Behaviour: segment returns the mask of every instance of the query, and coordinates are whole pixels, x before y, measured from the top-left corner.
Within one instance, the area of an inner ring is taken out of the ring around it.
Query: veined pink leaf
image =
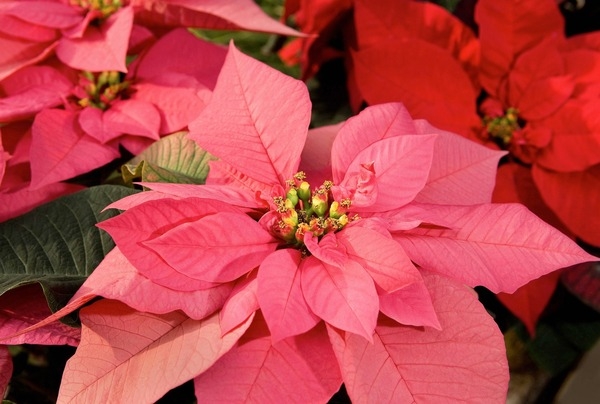
[[[45,58],[53,52],[58,43],[56,42],[50,44],[43,42],[44,43],[31,42],[27,40],[21,40],[10,37],[6,37],[0,34],[0,49],[2,49],[2,53],[0,53],[0,80],[2,80],[21,68],[35,63]]]
[[[418,326],[429,326],[438,330],[442,329],[436,313],[428,289],[422,280],[391,293],[380,293],[380,311],[387,316],[403,325]]]
[[[259,224],[247,215],[240,213],[223,212],[205,216],[193,221],[187,222],[168,230],[164,233],[141,244],[149,247],[178,272],[193,279],[209,282],[219,283],[233,281],[261,264],[263,260],[277,248],[279,242]]]
[[[339,388],[341,384],[339,369],[322,324],[303,334],[288,338],[274,344],[263,319],[257,315],[255,321],[246,333],[231,350],[220,359],[208,370],[194,379],[196,394],[198,400],[214,403],[252,402],[261,403],[273,402],[298,403],[326,402]]]
[[[300,33],[274,20],[266,14],[257,4],[250,0],[204,0],[200,2],[193,0],[170,0],[166,2],[155,0],[134,0],[130,2],[136,9],[136,17],[146,24],[153,25],[181,26],[208,29],[221,29],[232,30],[239,29],[253,31],[266,32],[284,35],[301,35]]]
[[[435,135],[416,135],[391,137],[375,142],[357,154],[347,170],[343,179],[334,177],[334,182],[345,188],[354,182],[359,174],[361,166],[373,163],[373,170],[375,175],[376,193],[376,199],[372,205],[367,204],[363,207],[353,202],[353,211],[381,212],[399,208],[412,201],[423,188],[429,176],[429,171],[432,163]],[[336,167],[334,172],[339,172]]]
[[[231,44],[211,100],[199,117],[189,125],[191,138],[199,143],[201,147],[253,179],[268,184],[284,184],[297,170],[310,119],[310,103],[305,85],[241,53]]]
[[[377,141],[388,138],[405,134],[416,133],[413,120],[402,103],[387,103],[372,107],[368,107],[355,116],[350,118],[342,124],[338,134],[333,141],[333,145],[326,150],[331,150],[331,162],[334,181],[338,181],[342,179],[353,161],[360,152]]]
[[[175,290],[155,283],[140,273],[127,259],[116,246],[106,256],[73,297],[70,302],[92,295],[121,301],[136,310],[158,314],[164,314],[177,310],[181,310],[191,318],[200,320],[220,309],[233,287],[229,284],[219,285],[213,288],[188,291]]]
[[[105,111],[102,119],[111,132],[146,137],[153,140],[157,140],[160,138],[159,134],[159,130],[161,126],[161,115],[156,106],[148,102],[135,99],[130,99],[112,103],[110,108]],[[108,139],[103,141],[105,142],[113,139]]]
[[[127,48],[132,27],[134,13],[132,7],[125,6],[103,21],[99,27],[88,25],[85,32],[81,38],[72,38],[62,37],[56,49],[57,57],[65,64],[76,69],[95,72],[106,71],[116,71],[127,72],[126,61]]]
[[[160,199],[159,193],[163,195],[162,198],[198,198],[220,200],[226,200],[229,205],[252,209],[253,208],[260,208],[264,206],[256,200],[255,195],[236,188],[219,185],[204,185],[200,186],[193,184],[181,184],[159,183],[141,182],[140,185],[154,190],[154,195],[149,193],[146,197],[146,192],[132,195],[137,197],[133,198],[127,197],[113,203],[108,208],[127,209],[149,199]]]
[[[149,201],[97,225],[110,234],[121,251],[133,266],[143,275],[156,283],[174,290],[190,292],[199,289],[206,289],[216,286],[212,283],[198,280],[175,270],[157,253],[151,248],[145,245],[146,242],[160,236],[177,225],[221,212],[228,213],[240,212],[236,208],[225,203],[214,200],[190,198],[175,200],[167,198]]]
[[[54,1],[42,1],[31,3],[20,1],[9,1],[5,8],[3,8],[3,12],[35,25],[39,25],[52,28],[61,29],[66,29],[79,23],[83,18],[81,10],[68,4]]]
[[[402,246],[412,260],[419,266],[457,280],[470,286],[483,285],[495,293],[502,292],[511,293],[527,282],[557,269],[596,259],[580,248],[570,239],[538,218],[522,205],[516,204],[484,204],[472,206],[430,206],[453,224],[453,228],[418,228],[404,232],[394,233],[394,237]]]
[[[495,323],[477,299],[476,294],[461,285],[457,285],[444,278],[436,276],[426,276],[426,280],[442,329],[403,326],[383,316],[379,320],[372,344],[357,335],[328,328],[330,338],[340,365],[348,393],[353,402],[378,403],[382,402],[413,403],[429,402],[440,403],[464,401],[469,402],[505,403],[509,376],[503,338]]]
[[[300,251],[288,248],[276,251],[265,259],[261,264],[258,273],[258,300],[272,337],[273,343],[289,337],[304,333],[315,326],[321,320],[310,309],[302,293],[301,280],[299,268],[302,257]]]
[[[496,171],[499,159],[507,152],[495,151],[463,138],[453,133],[438,129],[434,127],[424,120],[415,120],[414,122],[417,133],[428,134],[434,133],[438,135],[434,146],[432,163],[426,185],[415,198],[414,202],[457,205],[469,205],[490,202],[496,176]]]
[[[246,320],[252,314],[260,308],[257,297],[257,290],[258,286],[257,277],[257,271],[252,271],[246,276],[242,277],[236,282],[227,299],[222,306],[220,313],[220,323],[222,331],[224,334],[230,331]]]
[[[183,87],[171,86],[160,83],[137,83],[135,86],[135,92],[129,102],[133,101],[142,102],[153,107],[158,112],[157,121],[158,124],[156,128],[152,125],[152,131],[158,138],[158,133],[163,134],[172,133],[185,128],[200,112],[206,103],[206,98],[211,94],[209,90],[189,76],[182,76],[190,79],[190,85]],[[117,106],[125,106],[121,102]],[[139,115],[144,118],[147,114]],[[122,113],[128,111],[125,108]]]
[[[27,183],[18,189],[5,192],[0,192],[0,222],[7,220],[25,213],[42,204],[50,201],[60,196],[66,195],[80,190],[84,187],[75,184],[61,183],[52,183],[33,190]]]
[[[32,127],[31,166],[32,173],[31,185],[34,190],[49,184],[71,178],[101,166],[120,156],[118,152],[113,146],[103,145],[94,139],[85,135],[77,122],[77,114],[71,111],[52,109],[47,109],[37,114]]]
[[[225,47],[203,40],[193,35],[186,28],[177,28],[164,35],[155,43],[139,59],[132,64],[132,70],[129,74],[134,76],[137,80],[145,82],[153,82],[156,78],[167,73],[176,73],[193,77],[209,89],[214,89],[218,75],[224,62],[227,51]]]
[[[0,87],[6,96],[0,99],[0,120],[4,123],[32,116],[43,109],[55,107],[63,103],[64,99],[69,93],[73,85],[67,78],[56,70],[48,66],[28,66],[21,69],[1,82]]]
[[[371,341],[379,310],[379,301],[372,278],[358,263],[349,259],[343,268],[325,264],[311,256],[303,260],[300,267],[301,275],[301,285],[304,296],[312,312],[334,326],[359,335],[366,340]]]
[[[31,326],[41,321],[52,314],[40,285],[36,283],[22,286],[4,293],[0,298],[0,343],[10,345],[29,344],[62,345],[66,344],[75,346],[79,344],[80,329],[56,322],[37,327],[33,330]],[[25,330],[32,330],[24,334]]]
[[[109,127],[105,121],[104,116],[105,111],[94,107],[87,107],[80,110],[77,121],[82,130],[89,136],[95,139],[100,143],[104,144],[118,137],[123,134],[116,129]]]
[[[5,397],[9,381],[11,380],[13,369],[12,358],[6,346],[0,345],[0,397]]]
[[[545,39],[551,36],[564,36],[564,21],[555,2],[549,1],[525,0],[512,0],[500,2],[492,0],[480,0],[475,8],[475,19],[479,27],[479,37],[481,44],[481,72],[480,77],[483,87],[493,95],[497,95],[499,81],[508,73],[514,60],[519,54]]]
[[[349,258],[359,263],[369,274],[378,286],[388,292],[392,292],[405,287],[413,283],[422,281],[420,274],[399,244],[388,236],[387,237],[374,230],[364,227],[347,227],[337,235],[338,242],[345,247]]]
[[[251,318],[244,324],[222,337],[217,313],[201,321],[191,319],[179,312],[160,315],[138,312],[117,301],[102,300],[80,311],[82,326],[82,340],[74,356],[68,361],[64,371],[58,402],[80,403],[99,402],[154,402],[171,389],[191,379],[214,364],[216,360],[229,350],[250,325]]]
[[[56,29],[32,24],[17,17],[10,15],[3,9],[0,13],[0,35],[6,35],[14,39],[27,41],[40,44],[41,43],[50,43],[55,40],[56,40],[59,34]]]
[[[600,233],[596,221],[590,219],[597,217],[597,208],[600,204],[600,165],[596,165],[585,171],[566,173],[553,172],[534,165],[532,171],[534,181],[544,201],[570,230],[584,241],[593,245],[600,245]]]

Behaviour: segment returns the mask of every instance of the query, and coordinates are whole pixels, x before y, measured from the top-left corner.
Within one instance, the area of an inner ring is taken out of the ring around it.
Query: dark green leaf
[[[70,298],[103,258],[115,246],[109,235],[95,226],[99,222],[116,215],[118,211],[113,209],[101,212],[108,204],[138,191],[120,186],[104,185],[86,189],[71,195],[60,198],[41,206],[26,214],[0,224],[0,295],[16,287],[35,282],[40,282],[52,311],[60,309]]]

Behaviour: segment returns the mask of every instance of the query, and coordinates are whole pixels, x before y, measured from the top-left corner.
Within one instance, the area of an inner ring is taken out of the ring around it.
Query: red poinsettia
[[[369,108],[340,126],[307,133],[311,105],[304,85],[244,55],[231,47],[209,104],[190,126],[190,137],[219,158],[204,185],[145,183],[155,190],[137,194],[111,205],[127,211],[99,225],[111,234],[117,245],[90,277],[65,310],[72,310],[97,295],[109,298],[82,310],[81,344],[65,369],[59,401],[155,401],[171,388],[193,378],[198,399],[231,401],[325,401],[344,383],[353,401],[402,401],[436,399],[504,401],[508,376],[502,335],[469,286],[482,284],[494,291],[513,291],[529,280],[560,267],[594,258],[518,204],[496,205],[489,203],[496,164],[502,154],[412,119],[401,104],[388,104]]]
[[[388,2],[370,2],[354,0],[353,29],[346,28],[346,61],[351,102],[357,108],[364,102],[370,105],[401,100],[413,116],[425,118],[439,127],[459,133],[495,148],[501,147],[510,151],[508,163],[500,168],[493,200],[500,202],[522,202],[545,220],[591,244],[600,245],[600,233],[595,211],[600,199],[598,179],[600,157],[600,124],[594,111],[598,110],[600,78],[598,74],[600,42],[596,33],[565,38],[563,21],[555,1],[520,1],[498,2],[482,0],[477,3],[475,16],[478,24],[478,37],[465,25],[442,8],[430,3],[407,0]],[[509,297],[501,296],[511,307],[525,308],[516,312],[532,330],[538,316],[525,313],[530,310],[540,313],[553,292],[557,279],[554,275],[554,281],[531,286],[517,303],[508,301]]]

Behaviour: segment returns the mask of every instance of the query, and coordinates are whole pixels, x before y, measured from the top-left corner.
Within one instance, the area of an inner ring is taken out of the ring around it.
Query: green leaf
[[[0,224],[0,295],[14,288],[31,283],[40,282],[51,310],[55,311],[63,307],[88,276],[115,245],[108,234],[94,225],[119,213],[113,209],[101,212],[108,204],[138,191],[120,186],[104,185],[86,189],[58,199],[37,208],[28,213]]]
[[[122,168],[123,179],[127,185],[139,178],[145,182],[155,182],[201,184],[205,182],[209,169],[208,162],[217,159],[202,149],[193,141],[187,137],[187,132],[179,132],[165,137],[154,143]]]

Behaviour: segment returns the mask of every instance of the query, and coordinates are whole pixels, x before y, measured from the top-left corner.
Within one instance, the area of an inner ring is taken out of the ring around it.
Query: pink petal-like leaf
[[[324,328],[322,324],[303,334],[285,339],[274,344],[265,323],[260,316],[256,316],[255,322],[235,346],[207,371],[194,379],[197,399],[201,401],[231,403],[237,402],[270,403],[302,403],[325,402],[338,390],[341,384],[339,369]]]
[[[214,88],[217,78],[225,59],[227,51],[225,47],[205,41],[191,34],[187,29],[177,28],[164,35],[143,54],[140,59],[132,70],[136,79],[140,81],[151,82],[157,77],[165,74],[174,73],[191,76],[210,89]]]
[[[146,137],[153,140],[159,140],[159,130],[161,126],[161,115],[156,106],[148,102],[134,99],[129,99],[113,103],[109,109],[104,112],[103,119],[107,127],[114,133],[134,135]],[[111,140],[107,138],[104,142]]]
[[[388,236],[387,237],[374,230],[368,228],[355,226],[346,228],[338,234],[337,240],[345,247],[349,258],[359,263],[369,274],[378,286],[388,292],[392,292],[405,287],[413,283],[422,281],[420,274],[399,244]]]
[[[362,111],[356,116],[350,118],[344,122],[333,142],[332,146],[326,150],[331,150],[331,162],[334,182],[341,181],[351,164],[358,154],[377,141],[396,136],[417,133],[412,119],[405,107],[399,103],[389,103],[380,105],[369,107]]]
[[[37,189],[49,184],[74,177],[80,174],[88,172],[109,162],[119,156],[118,152],[113,146],[103,145],[94,139],[84,134],[77,121],[77,114],[71,111],[52,109],[41,111],[35,118],[32,128],[33,137],[31,151],[32,188]]]
[[[359,336],[328,328],[329,334],[342,371],[347,391],[353,402],[370,402],[374,403],[391,402],[401,403],[408,402],[416,403],[427,402],[442,403],[463,401],[470,402],[505,403],[509,376],[503,338],[495,323],[477,299],[475,294],[463,286],[454,284],[441,277],[429,276],[426,280],[442,329],[403,326],[385,317],[380,317],[372,343]]]
[[[194,221],[187,222],[168,230],[163,234],[151,240],[141,243],[154,251],[171,266],[177,271],[193,279],[218,283],[233,281],[257,266],[271,253],[277,248],[278,242],[260,225],[246,214],[224,213],[211,214]]]
[[[334,182],[339,183],[342,188],[352,183],[359,174],[361,165],[373,163],[373,168],[377,190],[376,201],[371,205],[359,206],[353,205],[353,210],[376,212],[392,210],[405,205],[414,199],[417,194],[423,189],[429,176],[429,171],[432,163],[435,135],[416,135],[412,136],[399,136],[391,137],[375,142],[357,154],[347,170],[346,174],[340,182],[334,175]]]
[[[447,131],[437,129],[424,120],[414,120],[417,133],[438,135],[434,146],[432,163],[426,185],[415,198],[415,202],[458,205],[470,205],[480,203],[489,203],[494,186],[498,161],[506,152],[495,151]]]
[[[71,303],[87,296],[102,296],[108,299],[118,300],[139,311],[151,312],[157,314],[165,314],[177,310],[182,310],[191,318],[200,320],[220,309],[232,289],[232,285],[227,284],[208,289],[188,291],[175,290],[155,283],[140,273],[127,259],[116,246],[106,256],[73,297]]]
[[[247,319],[252,314],[260,308],[257,297],[257,292],[258,284],[256,275],[258,271],[253,271],[246,276],[241,278],[236,282],[227,299],[222,306],[220,313],[220,323],[223,334],[229,332]]]
[[[343,268],[325,264],[312,257],[308,257],[302,261],[300,268],[302,290],[307,303],[313,313],[320,317],[328,323],[372,341],[372,335],[376,322],[379,309],[379,301],[373,281],[369,274],[356,262],[349,260]]]
[[[82,330],[82,340],[75,354],[68,362],[64,371],[58,401],[74,403],[105,402],[154,402],[171,389],[191,379],[214,364],[216,360],[229,350],[250,325],[251,319],[237,329],[222,337],[217,313],[201,321],[191,319],[180,312],[160,315],[138,312],[117,301],[103,300],[81,310]]]
[[[9,291],[0,296],[0,343],[9,345],[28,344],[61,345],[66,344],[76,346],[79,342],[80,329],[56,322],[45,325],[27,333],[21,333],[52,314],[39,284],[29,284]]]
[[[126,61],[127,48],[132,27],[134,13],[131,7],[125,6],[102,22],[99,28],[89,24],[82,38],[69,38],[63,37],[56,48],[56,53],[59,59],[67,65],[76,69],[98,72],[103,71],[116,71],[127,72]]]
[[[189,125],[191,138],[199,143],[201,147],[253,179],[268,184],[284,184],[297,170],[310,119],[310,103],[305,85],[239,52],[232,44],[210,101],[199,117]]]
[[[66,29],[79,23],[82,19],[81,9],[60,2],[40,0],[33,3],[18,1],[10,1],[2,11],[34,25],[39,25],[59,29]]]
[[[153,133],[159,133],[163,134],[172,133],[185,128],[200,112],[205,105],[205,97],[201,96],[204,90],[209,95],[208,90],[198,83],[190,83],[190,85],[185,87],[180,87],[165,85],[158,83],[138,83],[134,86],[136,91],[131,99],[126,101],[141,101],[154,106],[158,113],[157,120],[157,127],[152,126]],[[139,115],[145,118],[147,115]]]
[[[0,87],[6,96],[0,99],[0,120],[4,123],[11,121],[33,116],[43,109],[55,107],[63,103],[64,99],[69,93],[73,86],[71,82],[63,75],[53,68],[46,66],[28,66],[20,70],[3,81]]]
[[[16,190],[7,192],[0,192],[0,222],[7,220],[25,213],[38,206],[44,203],[49,202],[61,196],[73,193],[82,189],[83,187],[75,184],[61,183],[52,183],[36,189],[33,189],[27,185]]]
[[[415,326],[429,326],[441,330],[441,326],[433,305],[429,292],[424,282],[422,281],[413,283],[401,289],[391,293],[384,293],[380,294],[380,311],[387,316],[401,324]]]
[[[8,384],[12,376],[13,369],[12,358],[6,346],[0,345],[0,397],[5,397],[5,395],[7,390]]]
[[[41,43],[19,40],[12,37],[5,37],[0,34],[0,48],[2,51],[0,54],[0,80],[4,79],[21,68],[35,63],[47,57],[53,52],[58,43],[56,42],[49,44],[45,42]]]
[[[483,204],[469,207],[433,205],[429,208],[436,210],[452,224],[454,228],[418,228],[404,232],[397,232],[393,235],[414,262],[427,269],[457,280],[470,286],[482,285],[496,293],[501,291],[511,293],[529,281],[557,269],[583,262],[594,260],[594,257],[586,253],[570,239],[538,218],[522,205],[516,204]]]
[[[181,26],[208,29],[245,30],[274,33],[284,35],[299,35],[298,32],[278,22],[270,17],[254,2],[250,0],[204,0],[200,2],[193,0],[171,0],[167,2],[156,0],[134,0],[130,2],[136,9],[136,17],[146,24],[151,25]]]
[[[288,337],[304,333],[315,326],[321,319],[313,314],[305,300],[302,292],[299,267],[302,258],[300,251],[288,248],[276,251],[265,259],[258,270],[258,302],[267,323],[274,343]]]
[[[217,213],[239,212],[238,209],[225,203],[214,200],[191,198],[176,200],[166,198],[146,202],[115,217],[101,223],[97,226],[109,233],[121,251],[139,272],[156,283],[180,291],[193,291],[199,289],[206,289],[216,285],[195,279],[172,268],[158,253],[144,244],[178,225]]]
[[[158,183],[143,182],[139,184],[155,191],[151,193],[140,193],[132,195],[132,198],[127,197],[115,202],[107,207],[126,210],[149,199],[158,199],[171,197],[175,199],[180,198],[201,198],[219,200],[226,200],[229,205],[237,206],[247,208],[259,208],[264,206],[256,200],[255,195],[236,188],[218,185],[204,185],[200,186],[193,184],[180,184]]]

